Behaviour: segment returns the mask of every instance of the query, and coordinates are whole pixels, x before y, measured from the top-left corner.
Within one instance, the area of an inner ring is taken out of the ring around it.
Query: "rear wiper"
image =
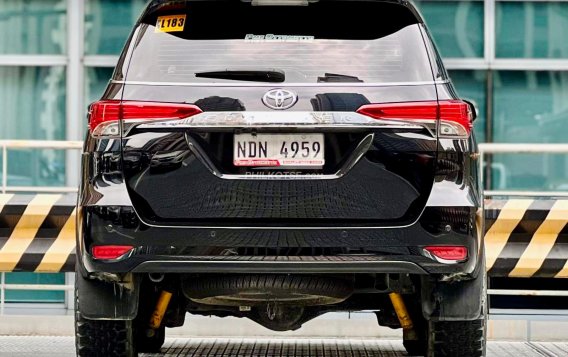
[[[363,80],[360,80],[358,77],[354,76],[340,74],[326,73],[325,73],[323,77],[318,77],[318,83],[323,82],[363,82]]]
[[[274,69],[270,70],[228,70],[219,71],[201,72],[195,73],[195,76],[201,78],[207,78],[222,79],[233,80],[248,81],[263,82],[280,83],[285,81],[285,74],[283,71]]]

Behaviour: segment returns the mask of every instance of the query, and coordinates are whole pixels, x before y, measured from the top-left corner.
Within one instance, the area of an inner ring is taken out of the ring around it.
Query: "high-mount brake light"
[[[200,108],[192,104],[178,103],[150,102],[136,101],[103,100],[91,104],[89,115],[89,127],[92,135],[97,136],[117,136],[120,134],[119,125],[120,118],[125,121],[134,120],[158,120],[181,119],[187,118],[202,112]]]
[[[435,123],[436,118],[440,118],[441,123],[440,128],[440,135],[451,137],[465,137],[469,136],[473,127],[473,114],[469,104],[460,100],[447,100],[443,101],[404,102],[396,103],[381,103],[364,105],[357,110],[357,113],[368,116],[375,119],[412,121],[412,120]]]

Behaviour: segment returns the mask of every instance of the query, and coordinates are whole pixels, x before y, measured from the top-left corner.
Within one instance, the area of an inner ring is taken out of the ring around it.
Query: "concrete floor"
[[[219,357],[223,356],[240,357],[257,356],[270,357],[283,356],[364,357],[387,356],[391,357],[406,356],[401,341],[401,331],[378,326],[374,314],[357,313],[353,314],[336,313],[324,315],[307,323],[299,330],[280,333],[275,333],[247,319],[206,317],[189,315],[183,328],[167,329],[167,342],[159,356],[205,356]],[[531,311],[517,311],[513,314],[498,310],[490,319],[488,329],[488,357],[521,357],[525,356],[552,357],[568,356],[568,314],[556,312],[552,315],[533,315]],[[8,311],[15,314],[0,316],[0,357],[59,357],[74,356],[73,317],[68,314],[54,315],[50,313],[22,316],[23,311]]]
[[[237,357],[261,357],[291,356],[312,357],[318,356],[327,357],[381,357],[386,356],[390,357],[407,356],[400,341],[364,339],[296,339],[212,338],[174,338],[167,340],[161,354],[153,356],[161,356],[220,357],[224,356]],[[59,357],[74,356],[74,339],[70,337],[22,337],[0,336],[0,356],[31,357]],[[493,342],[488,343],[488,357],[521,357],[530,356],[547,357],[568,356],[568,343]]]
[[[308,322],[301,328],[295,331],[275,332],[265,328],[247,319],[241,319],[232,317],[222,318],[188,315],[184,327],[167,330],[167,337],[174,338],[274,338],[373,339],[396,340],[402,339],[402,331],[378,326],[375,315],[366,313],[335,313],[321,316]],[[513,314],[501,314],[491,315],[488,327],[488,339],[498,341],[535,342],[568,342],[568,315],[564,314],[546,315],[523,315],[521,310]],[[35,314],[26,316],[18,315],[10,315],[0,316],[0,336],[73,336],[74,332],[73,316],[67,315],[42,315]]]

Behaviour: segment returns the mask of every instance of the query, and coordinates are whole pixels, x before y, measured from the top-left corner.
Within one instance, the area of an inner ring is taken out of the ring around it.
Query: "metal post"
[[[486,126],[485,130],[486,138],[486,142],[493,142],[493,71],[493,67],[495,62],[496,42],[496,36],[495,32],[496,26],[495,22],[496,20],[496,0],[484,0],[484,58],[487,66],[486,87]],[[492,187],[491,179],[492,181],[491,172],[492,156],[484,157],[481,172],[483,178],[481,183],[483,189],[488,189]]]
[[[480,150],[479,160],[480,170],[480,186],[483,191],[486,189],[484,185],[485,171],[485,166],[484,168],[485,162],[485,154],[484,150]]]
[[[6,193],[7,185],[7,173],[8,163],[7,146],[5,143],[2,147],[2,156],[3,160],[2,169],[2,193],[4,194]]]
[[[493,110],[494,80],[494,75],[493,70],[489,69],[486,76],[486,104],[485,141],[489,143],[494,142],[494,132],[493,128],[494,124]],[[486,163],[485,168],[482,169],[485,179],[482,188],[485,189],[491,189],[493,185],[491,172],[493,160],[493,156],[489,155],[484,161]]]
[[[490,69],[495,60],[495,45],[496,41],[495,36],[495,20],[496,0],[484,0],[484,41],[485,45],[484,50],[484,60]]]
[[[4,314],[5,300],[5,273],[3,272],[1,273],[0,290],[0,316],[3,316]]]
[[[70,310],[74,310],[75,304],[75,296],[74,287],[75,277],[75,273],[65,273],[65,286],[67,289],[65,293],[65,306],[68,311]]]
[[[67,71],[66,124],[66,140],[81,140],[85,113],[83,102],[84,86],[84,69],[83,65],[84,47],[84,16],[85,0],[67,0],[67,47],[68,45],[67,57],[68,62]],[[80,155],[76,152],[66,152],[66,186],[71,187],[77,187],[79,178],[79,169]]]
[[[83,58],[84,56],[85,0],[67,0],[67,45],[68,49],[67,54],[68,61],[67,70],[67,81],[66,86],[67,90],[66,105],[66,140],[81,140],[84,121],[84,73]],[[65,185],[68,187],[78,187],[79,183],[79,175],[80,153],[74,150],[66,150],[66,180]],[[65,297],[65,306],[69,309],[74,309],[74,294],[66,292]],[[69,274],[65,274],[66,285],[72,284],[74,279],[70,278]]]

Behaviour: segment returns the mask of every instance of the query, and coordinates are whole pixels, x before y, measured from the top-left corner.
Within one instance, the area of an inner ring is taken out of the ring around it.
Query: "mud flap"
[[[465,281],[449,282],[430,281],[427,277],[422,278],[422,310],[425,319],[429,321],[469,321],[481,319],[484,315],[484,309],[486,298],[486,273],[478,274],[477,278]]]
[[[81,274],[77,274],[77,279],[76,279],[78,298],[80,302],[80,313],[85,319],[94,320],[132,320],[136,317],[138,310],[138,306],[140,286],[139,279],[136,279],[134,275],[130,274],[128,279],[121,283],[86,279],[81,276]]]

